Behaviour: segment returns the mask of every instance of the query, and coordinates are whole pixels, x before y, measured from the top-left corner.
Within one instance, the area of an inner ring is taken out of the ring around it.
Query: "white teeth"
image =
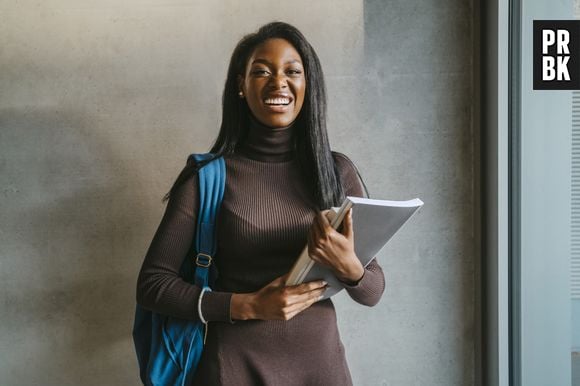
[[[288,98],[270,98],[265,100],[265,104],[271,104],[278,105],[283,104],[281,105],[286,105],[290,103],[290,99]]]

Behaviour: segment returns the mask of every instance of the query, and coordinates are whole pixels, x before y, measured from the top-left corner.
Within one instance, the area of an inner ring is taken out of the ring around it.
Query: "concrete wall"
[[[381,303],[371,310],[355,304],[343,296],[336,297],[340,327],[356,385],[466,385],[472,383],[474,371],[474,242],[475,146],[472,115],[472,1],[295,1],[291,3],[171,0],[84,0],[18,1],[0,0],[0,331],[0,385],[137,385],[137,368],[130,335],[137,271],[165,207],[160,202],[189,153],[208,150],[219,124],[221,91],[231,50],[242,35],[273,19],[288,21],[301,29],[318,51],[327,77],[332,147],[348,154],[356,162],[374,197],[394,199],[423,198],[426,207],[379,256],[387,276],[388,289]]]

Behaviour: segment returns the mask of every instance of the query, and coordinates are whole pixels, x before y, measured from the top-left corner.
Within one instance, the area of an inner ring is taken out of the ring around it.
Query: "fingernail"
[[[326,286],[329,284],[325,281],[322,281],[322,286]]]
[[[324,295],[320,295],[317,299],[317,301],[319,301],[323,299],[324,297]]]

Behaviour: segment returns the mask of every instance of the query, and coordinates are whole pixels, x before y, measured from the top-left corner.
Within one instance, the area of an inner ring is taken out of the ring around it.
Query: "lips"
[[[286,113],[290,111],[290,106],[293,101],[293,99],[291,95],[284,93],[277,94],[270,94],[263,99],[263,102],[266,109],[268,111],[271,113]]]
[[[263,101],[267,105],[287,105],[290,103],[290,99],[288,98],[269,98]]]
[[[269,95],[265,98],[263,100],[264,104],[270,106],[286,106],[290,104],[293,100],[293,98],[288,94],[275,94],[273,95]]]

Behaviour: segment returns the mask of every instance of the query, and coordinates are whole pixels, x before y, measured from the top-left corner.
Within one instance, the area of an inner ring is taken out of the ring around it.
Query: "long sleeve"
[[[190,284],[180,277],[179,273],[184,259],[189,258],[193,259],[192,243],[195,236],[198,206],[198,188],[197,177],[195,174],[185,182],[169,200],[163,217],[145,257],[139,275],[137,285],[137,302],[143,307],[162,314],[192,320],[199,320],[198,307],[198,301],[201,290],[198,286]],[[230,307],[231,293],[223,292],[205,292],[202,298],[201,308],[204,319],[208,321],[220,321],[231,322],[230,313]]]
[[[361,304],[369,306],[373,306],[378,303],[385,289],[385,275],[375,256],[366,267],[362,278],[356,284],[352,285],[344,283],[346,291],[352,299]],[[367,197],[361,180],[352,161],[342,153],[333,152],[335,161],[340,174],[342,184],[346,195],[358,197]]]

